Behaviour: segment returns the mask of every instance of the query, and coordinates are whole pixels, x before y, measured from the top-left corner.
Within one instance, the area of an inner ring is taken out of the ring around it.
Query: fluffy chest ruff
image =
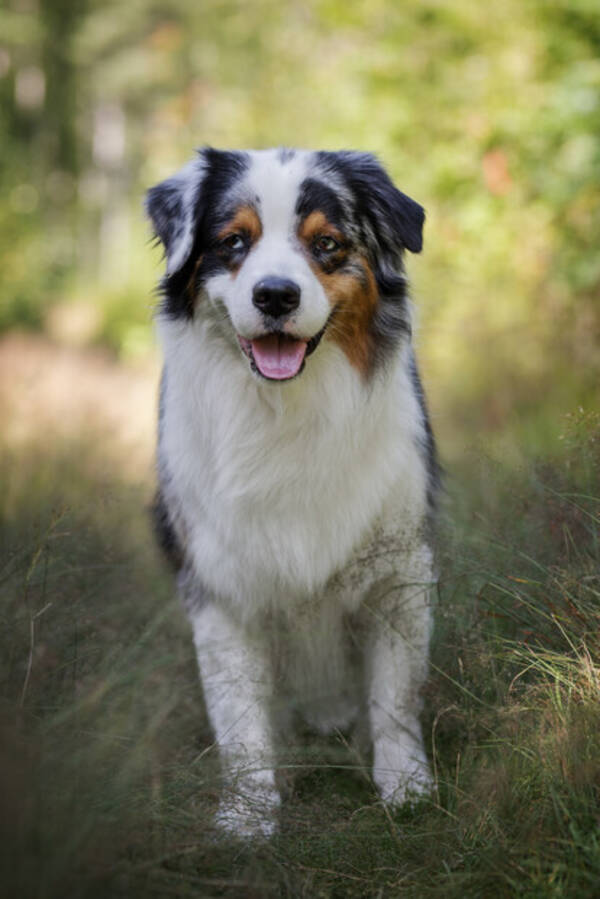
[[[176,175],[149,191],[148,211],[168,257],[157,327],[165,359],[159,423],[157,525],[162,544],[178,572],[179,584],[192,623],[208,711],[231,779],[260,759],[260,771],[243,780],[252,798],[250,809],[234,794],[223,800],[220,824],[237,833],[268,833],[273,829],[279,798],[275,778],[278,689],[296,698],[322,730],[347,718],[341,707],[359,709],[368,717],[375,756],[374,778],[385,801],[400,802],[412,788],[425,788],[430,781],[418,727],[418,689],[426,670],[432,558],[426,540],[438,480],[434,446],[411,344],[411,321],[403,263],[404,250],[420,251],[423,209],[397,190],[374,158],[365,154],[282,151],[225,152],[207,149]],[[363,683],[348,678],[348,622],[354,630],[353,645]]]
[[[392,495],[409,525],[424,512],[426,469],[420,451],[419,409],[401,366],[393,374],[393,381],[367,386],[333,346],[297,383],[284,386],[259,383],[225,345],[213,356],[208,347],[217,340],[206,327],[161,325],[160,329],[169,360],[164,385],[160,451],[165,495],[177,511],[180,539],[206,588],[234,603],[246,615],[264,605],[286,604],[321,589],[371,534],[385,514],[391,514]],[[319,397],[318,406],[306,401],[306,387]]]

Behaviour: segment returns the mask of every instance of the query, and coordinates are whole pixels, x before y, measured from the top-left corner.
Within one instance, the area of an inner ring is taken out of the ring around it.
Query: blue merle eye
[[[316,250],[322,253],[331,253],[338,249],[340,245],[333,237],[324,235],[322,235],[315,240],[314,245]]]

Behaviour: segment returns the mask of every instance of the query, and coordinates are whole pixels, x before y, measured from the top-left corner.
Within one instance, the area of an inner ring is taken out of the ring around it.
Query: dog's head
[[[205,148],[185,168],[147,192],[147,210],[166,252],[167,270],[162,283],[163,313],[174,318],[194,318],[208,302],[211,308],[225,309],[240,348],[240,360],[263,378],[280,381],[296,377],[323,338],[336,342],[359,371],[367,376],[410,330],[402,256],[404,250],[421,251],[424,209],[396,188],[374,156],[357,152],[319,152],[284,150],[240,152]]]

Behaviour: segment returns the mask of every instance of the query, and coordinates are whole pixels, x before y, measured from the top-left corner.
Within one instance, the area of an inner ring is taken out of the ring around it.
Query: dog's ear
[[[164,246],[167,260],[167,276],[171,276],[182,268],[189,258],[194,242],[198,212],[198,199],[205,172],[205,162],[203,156],[199,155],[174,175],[149,190],[146,196],[146,210],[152,222],[155,233]]]
[[[389,250],[399,250],[406,249],[414,253],[420,252],[423,244],[422,233],[425,217],[424,209],[416,202],[397,189],[375,156],[370,154],[352,151],[342,151],[336,154],[341,168],[358,202],[357,213],[369,221],[379,243]]]

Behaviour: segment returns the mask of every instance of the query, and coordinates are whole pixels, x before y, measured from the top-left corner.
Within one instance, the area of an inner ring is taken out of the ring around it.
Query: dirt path
[[[56,344],[41,336],[25,334],[7,334],[0,339],[0,415],[1,443],[12,450],[57,441],[94,441],[99,452],[105,453],[117,461],[124,476],[139,481],[152,476],[159,362],[156,358],[135,366],[119,362],[101,350],[82,350]]]

